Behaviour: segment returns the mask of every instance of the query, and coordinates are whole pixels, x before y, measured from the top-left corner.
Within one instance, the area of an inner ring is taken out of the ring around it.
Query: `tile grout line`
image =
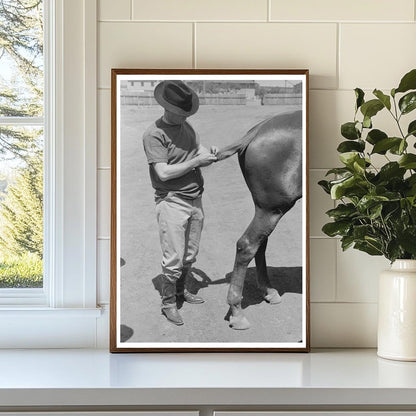
[[[130,20],[133,21],[133,0],[130,0]]]
[[[267,0],[267,22],[271,22],[271,0]]]
[[[337,84],[337,90],[339,90],[340,84],[340,75],[341,61],[340,63],[341,55],[341,43],[340,45],[341,39],[341,24],[337,22],[337,28],[336,39],[337,45],[336,64]]]
[[[378,303],[377,301],[371,302],[373,301],[342,301],[338,302],[324,301],[311,301],[311,304],[329,305],[339,306],[340,305],[377,305]]]
[[[337,252],[338,254],[337,247],[338,249],[337,245],[341,243],[340,242],[339,240],[336,240],[336,244],[334,244],[334,254],[333,252],[335,263],[335,274],[334,279],[335,277],[334,288],[334,296],[333,296],[335,304],[336,303],[338,303],[338,259]]]
[[[140,19],[98,19],[97,23],[173,23],[213,23],[211,24],[220,23],[226,24],[239,23],[246,23],[250,24],[263,23],[294,24],[305,24],[309,25],[322,24],[344,24],[367,25],[379,25],[388,24],[395,25],[393,24],[401,25],[405,24],[410,25],[414,25],[414,20],[396,20],[398,21],[380,20],[376,21],[372,20],[367,21],[361,20],[353,21],[355,20],[308,20],[270,20],[269,22],[267,18],[263,19],[243,20],[245,19],[225,20],[214,19],[206,20],[196,20],[188,19],[184,20],[164,19],[146,19],[148,20]]]
[[[197,62],[196,45],[197,37],[196,39],[197,33],[197,23],[195,22],[193,22],[192,27],[192,68],[196,69],[197,67]]]

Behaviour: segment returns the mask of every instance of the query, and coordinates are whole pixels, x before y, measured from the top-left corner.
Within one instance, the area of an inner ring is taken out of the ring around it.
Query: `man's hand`
[[[219,149],[217,146],[211,146],[210,151],[210,153],[216,156],[217,156]]]
[[[210,153],[206,152],[201,152],[203,153],[198,154],[195,159],[198,167],[205,167],[210,165],[214,162],[217,161],[217,158],[215,154]]]

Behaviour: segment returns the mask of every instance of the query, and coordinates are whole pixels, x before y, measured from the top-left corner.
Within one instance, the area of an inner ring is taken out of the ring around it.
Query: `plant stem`
[[[400,133],[402,137],[402,138],[406,139],[405,135],[404,135],[400,125],[399,119],[400,120],[402,114],[401,113],[399,117],[398,115],[397,106],[395,98],[393,98],[394,107],[395,111],[395,115],[393,114],[391,110],[388,110],[390,114],[391,114],[397,125],[399,129]]]

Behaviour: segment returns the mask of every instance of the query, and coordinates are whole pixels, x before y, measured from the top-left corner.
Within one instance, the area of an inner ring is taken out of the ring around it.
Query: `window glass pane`
[[[43,115],[43,74],[44,70],[43,47],[43,2],[39,0],[0,0],[0,117],[9,116],[15,117],[38,116]]]
[[[43,286],[43,150],[44,146],[43,125],[44,66],[43,47],[43,0],[0,0],[0,226],[0,289],[9,288],[37,288]]]
[[[0,165],[0,288],[37,288],[43,285],[43,159],[43,127],[23,127],[1,126],[11,135],[28,144],[26,149],[23,143],[19,145],[19,157],[9,150],[0,155],[2,159]]]

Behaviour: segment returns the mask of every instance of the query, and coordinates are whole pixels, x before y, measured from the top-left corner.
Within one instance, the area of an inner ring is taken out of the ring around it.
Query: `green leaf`
[[[357,211],[354,205],[354,204],[349,203],[347,204],[340,204],[335,208],[327,211],[326,213],[327,215],[335,220],[343,219],[348,218],[352,216],[357,213]]]
[[[399,235],[398,241],[400,245],[405,251],[414,255],[416,254],[416,226],[412,226],[407,228]]]
[[[391,261],[395,261],[397,259],[402,257],[402,251],[400,247],[399,243],[397,239],[393,239],[388,243],[387,248],[387,253],[386,257]]]
[[[325,224],[322,228],[322,231],[327,235],[331,237],[336,237],[334,236],[338,235],[342,236],[347,234],[352,224],[348,221],[337,221],[335,222]]]
[[[355,140],[361,137],[361,133],[360,132],[357,128],[357,123],[355,122],[348,122],[341,125],[341,135],[347,139],[350,140]]]
[[[378,203],[389,200],[386,196],[378,195],[364,195],[361,199],[357,205],[357,209],[361,210],[360,211],[364,212],[378,204]]]
[[[368,188],[370,184],[358,175],[356,175],[346,178],[344,178],[336,183],[332,182],[333,184],[331,188],[331,198],[335,200],[340,199],[345,196],[349,198],[353,203],[355,200],[358,202],[360,198],[364,195],[369,192]]]
[[[374,145],[381,140],[386,138],[389,136],[384,132],[383,131],[376,129],[374,129],[370,131],[367,136],[366,141],[373,145]]]
[[[405,150],[407,149],[408,145],[407,141],[404,139],[400,139],[400,143],[396,145],[393,146],[389,149],[390,153],[397,155],[402,155]]]
[[[362,158],[358,158],[360,159],[355,160],[353,164],[353,168],[355,172],[362,174],[365,172],[366,164],[366,160]]]
[[[366,115],[366,117],[365,115],[362,123],[363,127],[364,128],[372,128],[372,122],[371,117],[370,117]]]
[[[350,176],[352,177],[342,179],[341,181],[336,181],[339,182],[332,185],[330,193],[332,199],[339,199],[343,196],[344,196],[346,190],[351,187],[355,186],[357,182],[357,177],[356,179],[354,176]]]
[[[352,167],[354,162],[361,157],[359,155],[357,152],[346,152],[339,155],[339,157],[340,161],[347,166]]]
[[[407,196],[415,196],[416,198],[416,174],[414,174],[407,178],[406,178],[405,182],[407,186],[408,189],[406,193],[404,194]],[[416,224],[416,220],[415,218],[415,222]]]
[[[390,98],[389,96],[384,94],[381,90],[374,89],[373,94],[381,101],[385,108],[386,107],[389,111],[391,108],[391,103]]]
[[[359,240],[363,240],[364,242],[365,237],[373,233],[373,230],[371,226],[369,225],[359,225],[354,227],[352,234],[356,241]]]
[[[400,82],[399,87],[395,89],[395,93],[400,92],[404,93],[405,92],[412,89],[416,89],[416,69],[412,69],[411,71],[404,75]]]
[[[399,107],[402,114],[406,114],[412,111],[416,108],[416,92],[411,92],[403,96],[399,101]]]
[[[377,204],[371,208],[370,209],[370,213],[369,218],[373,220],[374,220],[380,217],[382,212],[383,206],[381,203],[379,203]]]
[[[408,135],[412,135],[416,137],[416,120],[415,120],[411,122],[408,127]]]
[[[326,172],[326,176],[327,176],[331,174],[341,175],[345,175],[346,173],[350,173],[351,171],[352,170],[346,167],[341,167],[343,168],[335,168],[331,169]]]
[[[362,139],[357,141],[347,141],[341,142],[337,148],[337,151],[341,153],[349,152],[353,151],[362,152],[365,150],[365,143]]]
[[[416,169],[416,155],[414,154],[409,153],[404,155],[398,160],[399,166],[406,169]]]
[[[381,246],[379,249],[376,245],[376,247],[372,244],[369,243],[371,242],[356,242],[354,246],[354,248],[367,253],[367,254],[375,256],[382,255]]]
[[[364,96],[365,94],[363,90],[359,88],[355,88],[356,102],[356,111],[358,111],[358,110],[364,102]]]
[[[348,236],[343,236],[341,240],[341,246],[343,251],[347,250],[349,248],[353,245],[354,242],[354,238],[352,236],[346,235]]]
[[[388,150],[395,146],[399,147],[401,143],[402,139],[400,138],[392,137],[388,137],[377,142],[374,146],[372,152],[372,154],[385,154],[387,150]]]
[[[376,115],[379,111],[383,109],[384,107],[383,103],[381,102],[377,99],[373,99],[364,103],[361,107],[361,111],[365,118],[370,118]]]
[[[403,178],[404,175],[406,171],[405,169],[400,167],[399,163],[395,162],[390,162],[382,166],[377,176],[382,181],[388,181],[393,178]]]
[[[323,180],[322,180],[318,182],[318,185],[320,185],[324,191],[328,194],[330,194],[330,185],[329,181]]]

